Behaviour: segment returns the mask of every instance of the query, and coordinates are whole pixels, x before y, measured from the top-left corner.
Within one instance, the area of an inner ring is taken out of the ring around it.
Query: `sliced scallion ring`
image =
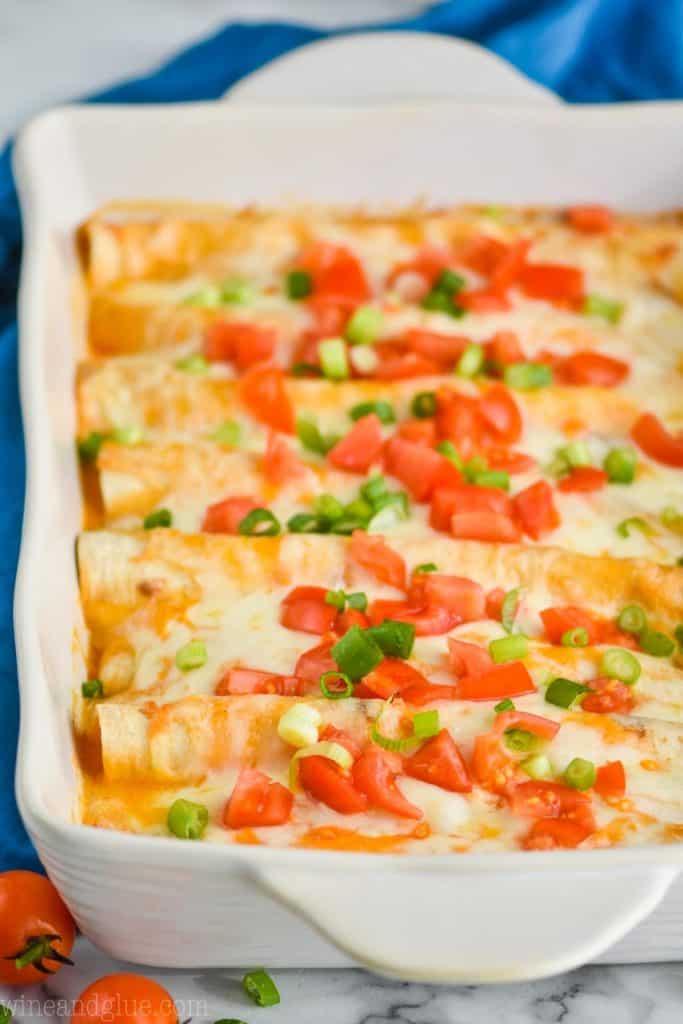
[[[655,531],[651,524],[641,517],[635,516],[621,521],[616,527],[616,531],[621,537],[626,538],[630,537],[633,531],[638,531],[647,536],[652,535]]]
[[[529,731],[521,728],[510,728],[504,732],[504,741],[506,746],[511,750],[517,752],[531,752],[539,745],[539,738]]]
[[[478,344],[472,343],[466,347],[459,359],[455,367],[455,372],[458,376],[469,377],[473,377],[482,371],[485,361],[485,351],[483,346]]]
[[[670,657],[673,653],[675,649],[675,643],[669,636],[662,632],[645,627],[638,635],[640,645],[644,652],[655,657]]]
[[[324,697],[331,700],[347,699],[353,695],[353,684],[349,677],[342,672],[334,671],[329,671],[324,673],[320,678],[320,688]],[[337,687],[343,683],[343,689]]]
[[[509,698],[505,698],[494,706],[494,713],[499,714],[505,712],[514,710],[515,708],[514,702]]]
[[[493,640],[489,642],[489,652],[495,664],[499,664],[511,661],[521,660],[527,656],[528,652],[528,638],[522,634],[513,634]]]
[[[595,784],[596,778],[596,772],[595,765],[591,761],[578,757],[572,760],[566,768],[564,772],[564,780],[567,785],[580,791],[585,791]]]
[[[505,595],[501,605],[501,622],[504,628],[507,633],[512,633],[521,595],[521,588],[518,587],[508,591]]]
[[[627,447],[617,447],[610,450],[603,461],[603,469],[607,474],[610,483],[628,484],[632,483],[635,477],[637,465],[637,456],[634,449]]]
[[[603,653],[600,662],[600,674],[609,678],[616,679],[628,685],[632,685],[636,683],[641,674],[641,665],[637,658],[630,652],[622,648],[611,648]]]
[[[349,376],[349,365],[346,344],[342,338],[329,338],[320,342],[318,348],[321,366],[324,376],[330,380],[346,380]]]
[[[437,402],[436,393],[432,391],[425,391],[416,393],[411,402],[411,411],[414,416],[419,419],[430,418],[434,416],[437,410]]]
[[[383,313],[379,308],[367,305],[357,307],[348,321],[344,332],[347,340],[354,345],[369,345],[374,343],[381,335],[384,323]]]
[[[416,713],[413,718],[413,728],[414,736],[419,739],[427,739],[437,735],[440,731],[440,723],[439,712],[436,708]]]
[[[553,373],[551,368],[544,363],[513,363],[505,367],[503,375],[504,383],[510,388],[523,391],[534,390],[551,386],[553,382]]]
[[[377,723],[373,723],[371,731],[371,740],[384,749],[396,753],[405,753],[411,751],[421,742],[419,738],[414,735],[409,737],[394,738],[386,736],[381,733]]]
[[[617,624],[620,629],[628,633],[638,634],[646,627],[647,623],[646,613],[642,607],[636,604],[629,604],[622,609],[617,619]]]
[[[372,671],[383,659],[384,655],[382,650],[368,630],[362,630],[358,625],[354,625],[345,634],[331,649],[331,654],[340,671],[355,681]]]
[[[545,693],[545,698],[546,702],[558,707],[567,709],[572,706],[579,696],[583,695],[589,692],[589,687],[579,682],[561,677],[557,677],[550,682]]]
[[[580,648],[588,646],[589,640],[589,636],[587,630],[582,627],[576,627],[563,632],[561,639],[561,645],[572,648]]]
[[[276,536],[280,533],[281,527],[279,521],[271,511],[265,508],[256,508],[249,512],[240,522],[238,526],[238,533],[244,536],[254,536],[259,537]]]
[[[307,271],[299,269],[294,269],[289,271],[286,277],[285,285],[287,296],[291,299],[297,301],[308,297],[312,291],[312,277]]]
[[[374,413],[384,425],[389,425],[396,422],[396,416],[392,405],[386,401],[379,400],[359,403],[352,407],[349,412],[350,417],[354,422],[367,415]]]

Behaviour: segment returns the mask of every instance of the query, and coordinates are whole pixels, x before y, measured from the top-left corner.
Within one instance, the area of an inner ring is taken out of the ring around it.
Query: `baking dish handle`
[[[574,968],[599,956],[655,908],[678,872],[672,867],[621,868],[611,865],[604,870],[487,871],[469,872],[396,870],[364,872],[360,866],[339,870],[291,870],[280,866],[259,871],[259,881],[273,895],[302,916],[352,958],[376,972],[405,979],[453,983],[474,983],[538,978]]]

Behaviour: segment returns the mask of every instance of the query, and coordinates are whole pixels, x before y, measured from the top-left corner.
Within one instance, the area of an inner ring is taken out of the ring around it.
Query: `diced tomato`
[[[290,366],[290,370],[297,365],[305,364],[313,369],[306,372],[306,376],[315,378],[319,376],[313,368],[320,366],[319,346],[321,337],[334,336],[338,331],[331,335],[322,335],[316,331],[303,331],[292,355]]]
[[[557,819],[539,819],[534,823],[522,842],[523,848],[527,850],[549,850],[559,848],[574,849],[594,832],[596,828],[563,818]]]
[[[569,223],[575,230],[589,234],[598,234],[607,232],[613,227],[613,213],[607,206],[596,204],[582,204],[567,208],[567,219]]]
[[[414,754],[404,760],[403,767],[405,774],[453,792],[466,793],[471,791],[472,784],[460,751],[447,729],[442,729],[437,735],[431,738]]]
[[[592,817],[590,796],[560,783],[542,780],[529,780],[516,785],[509,796],[512,812],[525,817],[540,818],[558,818],[562,816],[586,824]]]
[[[386,657],[373,671],[363,678],[363,683],[374,695],[383,699],[388,699],[409,687],[428,683],[425,677],[415,668],[401,659]]]
[[[261,422],[274,429],[287,433],[295,433],[295,415],[286,389],[284,371],[275,367],[254,367],[246,372],[239,382],[239,389],[242,400],[252,414]]]
[[[211,361],[232,361],[241,372],[257,364],[271,359],[275,351],[277,334],[274,328],[247,322],[222,320],[214,322],[207,330],[205,340],[204,351],[207,359]]]
[[[491,513],[510,518],[512,510],[511,500],[505,492],[498,488],[482,487],[466,484],[462,486],[436,489],[432,497],[430,517],[430,523],[436,529],[448,531],[454,513],[471,513],[477,516]]]
[[[511,331],[497,331],[485,345],[486,358],[491,363],[497,366],[503,367],[514,363],[525,362],[526,358],[517,334]]]
[[[228,828],[234,829],[282,825],[289,820],[293,804],[293,793],[283,785],[272,780],[262,772],[249,768],[244,768],[240,773],[223,815],[223,824]]]
[[[285,676],[247,668],[238,667],[229,669],[221,678],[217,684],[214,691],[215,695],[220,696],[242,694],[275,694],[283,696],[303,696],[305,689],[305,680],[292,676]]]
[[[623,382],[629,375],[629,364],[625,361],[590,350],[583,350],[575,353],[559,361],[558,370],[560,378],[567,383],[579,386],[614,387]]]
[[[322,635],[333,629],[339,611],[332,605],[326,603],[325,598],[327,591],[324,587],[310,586],[301,586],[293,589],[282,601],[280,619],[281,624],[289,629]]]
[[[359,418],[351,429],[330,451],[327,456],[330,463],[338,469],[355,473],[366,473],[370,467],[380,456],[384,443],[381,422],[375,412]]]
[[[498,700],[508,697],[514,697],[536,692],[536,687],[528,671],[522,662],[515,661],[496,666],[483,674],[472,677],[464,677],[457,682],[457,693],[459,698],[463,700]]]
[[[350,558],[362,567],[375,575],[377,579],[399,589],[404,589],[406,580],[406,568],[404,559],[386,543],[382,537],[377,535],[370,536],[362,530],[357,530],[352,534],[349,552]]]
[[[501,794],[507,792],[517,772],[516,762],[506,754],[498,736],[491,732],[475,737],[471,762],[471,773],[473,777],[481,786],[490,791]]]
[[[342,336],[348,321],[357,305],[356,301],[324,294],[322,295],[311,295],[307,302],[307,306],[313,322],[313,327],[310,333],[316,339],[315,350],[311,363],[319,364],[318,342],[324,338]]]
[[[248,496],[233,496],[211,505],[207,508],[201,528],[203,532],[237,534],[239,525],[248,513],[262,506],[259,502]]]
[[[639,417],[631,431],[632,438],[645,453],[656,461],[677,468],[683,468],[683,431],[675,435],[669,432],[655,415],[650,413],[645,413]]]
[[[408,441],[398,437],[393,437],[386,444],[384,450],[385,467],[387,472],[403,483],[417,501],[424,501],[430,494],[440,473],[444,470],[444,464],[450,465],[443,455],[420,444]],[[459,472],[453,467],[456,474]]]
[[[298,765],[300,786],[312,797],[341,814],[355,814],[367,810],[367,800],[364,794],[357,789],[351,776],[345,774],[337,763],[323,756],[314,755],[299,759]]]
[[[622,630],[613,622],[609,620],[601,620],[600,627],[599,643],[606,645],[625,647],[626,649],[639,650],[639,643],[635,635]]]
[[[458,694],[455,686],[425,682],[421,684],[412,685],[404,689],[401,694],[402,699],[408,704],[416,706],[422,706],[440,701],[457,699]]]
[[[393,380],[410,379],[423,376],[433,376],[442,372],[441,364],[415,352],[403,351],[388,343],[375,346],[375,351],[380,361],[371,376],[380,380]]]
[[[486,600],[486,610],[488,618],[497,621],[501,621],[502,613],[502,605],[507,593],[501,588],[494,588],[488,594]]]
[[[490,274],[489,285],[492,289],[503,292],[510,288],[513,284],[517,283],[526,266],[526,258],[531,245],[531,240],[521,239],[505,246],[505,250],[497,261],[495,266]]]
[[[296,263],[296,269],[308,270],[312,279],[312,297],[324,296],[334,299],[351,300],[357,304],[366,301],[370,296],[370,288],[363,267],[355,255],[346,247],[322,241],[311,244]]]
[[[321,676],[326,672],[338,670],[338,666],[332,657],[330,652],[332,647],[337,641],[337,636],[333,634],[331,638],[327,638],[321,643],[300,655],[295,666],[295,675],[309,682],[318,684]]]
[[[597,678],[590,680],[586,683],[593,692],[585,695],[581,701],[581,706],[584,711],[598,714],[613,713],[629,714],[635,706],[635,700],[631,688],[619,680],[606,678]]]
[[[437,438],[436,424],[434,419],[430,418],[423,419],[408,419],[399,425],[396,432],[396,436],[419,445],[424,446],[432,447],[436,444]]]
[[[362,751],[362,747],[349,733],[344,730],[339,729],[328,723],[323,726],[320,730],[319,737],[320,741],[334,742],[344,747],[352,756],[354,760],[359,757]]]
[[[598,767],[594,787],[595,791],[603,798],[620,798],[624,796],[626,787],[626,779],[624,765],[619,759],[618,761],[609,762]]]
[[[546,263],[526,263],[518,277],[518,282],[523,292],[529,297],[553,302],[557,301],[576,302],[582,298],[584,293],[584,272],[579,268],[562,264]]]
[[[555,505],[552,490],[547,481],[539,480],[516,495],[513,499],[513,503],[516,515],[524,532],[536,540],[555,530],[560,524],[560,518]]]
[[[437,408],[436,421],[438,434],[443,439],[451,441],[463,458],[469,458],[479,446],[482,429],[482,422],[479,410],[479,402],[476,398],[456,393],[449,389],[441,389],[437,395]]]
[[[386,619],[390,619],[414,625],[416,636],[443,635],[462,621],[459,616],[442,607],[434,606],[425,607],[415,606],[409,601],[375,600],[370,606],[369,613],[372,623],[378,625]]]
[[[457,305],[471,313],[486,313],[505,312],[511,308],[511,303],[504,292],[486,288],[460,291],[457,295]]]
[[[482,234],[473,236],[464,243],[458,255],[460,262],[469,269],[485,277],[489,277],[494,271],[506,254],[509,247],[504,242],[492,236]]]
[[[492,448],[486,447],[486,458],[489,469],[505,471],[512,475],[529,472],[537,467],[536,459],[524,453],[504,448]]]
[[[435,606],[443,608],[452,613],[462,622],[476,621],[485,617],[485,597],[483,589],[480,584],[463,577],[438,573],[415,573],[412,577],[408,598],[416,604],[424,603],[431,607]]]
[[[510,543],[520,541],[520,531],[513,519],[501,514],[488,512],[458,512],[451,517],[450,534],[455,538],[489,542]]]
[[[344,612],[338,615],[334,628],[336,633],[340,636],[344,635],[352,626],[356,625],[362,628],[366,628],[370,625],[370,621],[367,615],[358,609],[351,608],[347,608]]]
[[[556,606],[541,610],[540,615],[548,641],[555,646],[561,644],[562,636],[568,631],[577,628],[584,628],[588,636],[588,643],[592,645],[600,642],[601,624],[600,620],[585,610],[574,606]]]
[[[432,493],[438,489],[448,489],[460,487],[464,483],[464,479],[462,475],[451,460],[442,455],[438,470],[432,482]]]
[[[447,269],[453,260],[452,254],[447,249],[430,246],[425,246],[417,252],[413,259],[397,263],[391,270],[387,278],[387,286],[392,287],[403,274],[418,274],[424,279],[427,289],[431,287],[443,269]]]
[[[518,441],[522,433],[522,417],[516,402],[504,384],[494,383],[485,393],[479,401],[479,412],[485,423],[487,431],[492,434],[495,440],[507,444],[513,444]]]
[[[407,348],[411,351],[448,368],[455,364],[470,342],[468,336],[445,334],[436,332],[415,328],[405,332],[404,338]],[[457,298],[460,303],[460,293]]]
[[[290,480],[303,475],[306,471],[306,467],[281,435],[274,431],[269,431],[266,450],[263,457],[262,469],[265,476],[271,483],[286,483]]]
[[[572,469],[569,474],[562,478],[557,485],[559,490],[565,493],[592,493],[603,489],[608,484],[608,476],[606,472],[599,468],[591,466],[579,466]]]
[[[423,816],[422,812],[403,796],[396,784],[396,775],[382,750],[376,747],[369,747],[353,765],[352,774],[355,787],[366,796],[369,803],[372,807],[406,818],[419,819]]]
[[[494,664],[489,652],[485,648],[473,643],[460,640],[451,636],[448,640],[449,658],[449,663],[455,674],[460,677],[476,678],[483,675],[493,668]]]
[[[501,737],[508,729],[519,728],[526,731],[543,740],[552,740],[560,729],[560,723],[545,717],[515,709],[497,714],[494,727],[494,731]]]

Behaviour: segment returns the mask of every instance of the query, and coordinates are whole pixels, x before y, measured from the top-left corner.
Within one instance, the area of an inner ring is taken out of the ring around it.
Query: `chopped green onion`
[[[415,626],[409,623],[405,623],[394,620],[386,619],[379,625],[371,627],[364,631],[380,649],[383,654],[389,657],[407,659],[412,651],[415,638]]]
[[[328,494],[323,494],[316,497],[313,508],[314,513],[321,518],[329,520],[333,522],[343,516],[345,512],[344,507],[339,500],[332,495]]]
[[[463,471],[465,464],[452,442],[448,441],[442,441],[437,444],[436,450],[447,458],[455,465],[458,470]]]
[[[294,269],[289,271],[286,277],[286,292],[288,297],[293,300],[300,300],[305,298],[312,293],[312,277],[306,270]]]
[[[175,661],[177,667],[183,671],[189,671],[203,666],[208,661],[208,654],[205,642],[202,640],[192,640],[185,644],[176,652]]]
[[[329,338],[319,343],[319,354],[323,375],[329,380],[346,380],[349,376],[349,366],[346,345],[341,338]]]
[[[303,361],[297,361],[291,365],[290,373],[295,377],[306,377],[310,376],[319,377],[321,374],[321,370],[318,364]]]
[[[305,417],[298,417],[296,427],[297,436],[303,447],[317,454],[325,456],[336,441],[337,440],[327,439],[322,435],[314,421]]]
[[[613,483],[628,484],[632,483],[635,477],[637,465],[637,456],[635,450],[629,447],[618,447],[610,450],[603,461],[603,468],[608,476],[609,482]]]
[[[373,723],[371,731],[371,740],[384,749],[396,753],[405,753],[411,751],[420,741],[415,735],[408,737],[396,738],[388,737],[381,733],[377,723]]]
[[[279,719],[277,727],[278,736],[286,743],[298,748],[308,747],[318,741],[318,731],[322,721],[322,717],[318,709],[311,705],[301,702],[296,702],[289,707]]]
[[[514,622],[518,609],[521,591],[521,588],[514,588],[505,594],[501,607],[501,622],[506,632],[511,633],[514,627]]]
[[[671,506],[667,506],[662,511],[660,517],[662,524],[675,532],[683,533],[683,514],[679,513],[675,507]]]
[[[675,627],[674,632],[675,637],[677,642],[680,647],[683,647],[683,624],[680,624]]]
[[[241,521],[238,525],[238,533],[244,536],[255,536],[262,537],[279,535],[281,528],[280,523],[273,513],[268,509],[259,507],[249,512]]]
[[[577,440],[571,442],[557,450],[556,456],[566,462],[568,468],[574,468],[588,466],[592,465],[592,461],[589,448],[585,441]]]
[[[383,659],[384,655],[381,648],[368,630],[363,630],[355,624],[346,633],[331,649],[331,655],[341,671],[353,680],[358,680],[373,670]]]
[[[355,516],[345,514],[342,518],[334,522],[330,528],[330,532],[337,535],[349,536],[355,531],[359,529],[367,529],[368,525],[368,521]]]
[[[102,697],[104,696],[104,689],[102,681],[96,677],[83,682],[81,689],[82,696],[87,699],[92,699]]]
[[[600,674],[607,677],[616,679],[628,685],[633,685],[641,675],[641,666],[637,658],[627,650],[620,648],[612,648],[603,653],[600,663]]]
[[[545,695],[545,701],[555,706],[567,709],[575,702],[578,697],[588,692],[590,688],[581,683],[561,677],[557,677],[551,681],[546,690]]]
[[[353,693],[353,684],[349,677],[342,672],[332,671],[324,672],[320,679],[320,687],[324,697],[333,700],[345,699],[351,697]],[[344,690],[335,687],[340,683],[344,685]],[[330,683],[334,687],[330,690]]]
[[[444,291],[434,288],[423,298],[421,304],[422,308],[428,311],[440,312],[455,318],[461,318],[465,313],[464,308],[458,305],[453,296]]]
[[[186,296],[182,301],[183,305],[197,306],[207,308],[218,308],[221,304],[221,291],[217,284],[207,284],[196,291]]]
[[[336,608],[343,613],[346,605],[346,595],[344,590],[328,590],[325,595],[325,603]]]
[[[367,532],[372,533],[380,533],[390,529],[409,518],[409,512],[405,496],[400,493],[387,496],[390,500],[383,500],[376,513],[372,516],[367,525]]]
[[[168,528],[172,526],[172,515],[169,509],[165,508],[161,508],[152,512],[143,518],[143,529],[148,530],[158,528]]]
[[[440,724],[439,711],[436,709],[429,710],[416,713],[413,718],[413,731],[416,738],[421,739],[428,739],[438,734],[440,730]]]
[[[504,471],[488,470],[476,472],[471,477],[472,483],[478,486],[497,488],[507,491],[510,489],[510,478],[508,472]]]
[[[366,521],[372,516],[374,509],[373,504],[360,496],[345,506],[345,516],[362,521]]]
[[[509,711],[516,709],[514,703],[510,698],[505,698],[494,706],[494,712],[497,714]]]
[[[586,790],[593,786],[596,780],[596,771],[594,763],[583,758],[577,757],[572,760],[566,768],[564,774],[564,780],[567,785],[580,791]]]
[[[638,634],[646,627],[647,621],[645,612],[643,608],[636,604],[629,604],[622,609],[617,619],[617,624],[620,629],[628,633]]]
[[[221,286],[220,297],[222,304],[237,304],[244,305],[253,302],[256,297],[256,292],[253,286],[246,281],[236,278],[226,280]]]
[[[239,444],[241,437],[241,427],[235,420],[226,420],[217,427],[209,436],[210,439],[218,443],[231,446],[235,446]]]
[[[417,566],[413,571],[415,573],[429,573],[438,572],[438,568],[436,564],[432,562],[428,563],[423,563]]]
[[[350,343],[358,345],[366,345],[374,343],[380,335],[383,329],[384,319],[382,311],[376,307],[365,305],[357,308],[348,321],[345,330],[345,337]]]
[[[329,532],[330,528],[329,522],[323,522],[319,517],[312,514],[302,513],[297,513],[290,518],[287,523],[287,528],[290,533],[324,533]]]
[[[348,607],[357,610],[364,612],[367,608],[368,604],[368,599],[366,594],[362,592],[355,592],[346,595]]]
[[[551,780],[553,777],[553,772],[551,764],[547,756],[539,753],[531,755],[519,764],[519,768],[532,778],[538,780]]]
[[[12,1021],[13,1015],[12,1010],[8,1007],[3,1004],[0,1004],[0,1024],[8,1024]]]
[[[196,353],[180,359],[175,362],[175,368],[187,373],[195,375],[203,375],[209,372],[209,364],[203,355]]]
[[[262,969],[245,974],[242,982],[246,994],[257,1005],[263,1007],[272,1006],[280,1003],[280,995],[274,982],[270,976]]]
[[[197,840],[201,839],[209,821],[209,811],[204,805],[181,798],[174,801],[168,811],[167,818],[167,827],[172,834],[181,839],[190,840]]]
[[[387,484],[385,478],[380,473],[369,478],[367,482],[360,487],[360,495],[374,507],[378,501],[385,497],[388,493]]]
[[[456,272],[446,268],[441,271],[433,287],[439,291],[446,292],[451,294],[462,290],[465,286],[466,282],[464,278]]]
[[[388,425],[396,422],[396,416],[392,405],[386,401],[379,400],[359,403],[352,407],[349,413],[350,418],[355,421],[367,415],[374,413],[380,420],[383,424]]]
[[[460,376],[467,377],[473,377],[482,371],[485,360],[485,351],[482,345],[472,343],[467,346],[460,357],[455,367],[455,373]]]
[[[588,646],[589,640],[589,636],[587,630],[582,627],[576,627],[566,631],[562,634],[561,641],[562,646],[573,648],[580,648]]]
[[[474,455],[464,464],[463,471],[468,481],[473,482],[476,476],[488,470],[488,464],[485,458],[480,455]]]
[[[585,298],[582,312],[586,315],[598,316],[613,324],[617,324],[624,312],[624,304],[618,301],[609,299],[596,293],[589,293]]]
[[[82,461],[87,462],[92,462],[96,460],[102,445],[106,439],[106,435],[97,431],[92,431],[89,435],[78,442],[78,452]]]
[[[638,637],[641,648],[649,655],[657,657],[668,657],[672,655],[675,649],[674,641],[667,635],[662,632],[650,629],[646,627],[639,633]]]
[[[510,388],[523,391],[534,390],[551,386],[553,382],[553,373],[551,368],[544,363],[513,363],[505,367],[503,375],[504,383]]]
[[[522,634],[515,634],[490,641],[489,646],[489,652],[493,660],[497,664],[522,659],[526,657],[528,653],[528,638]]]
[[[508,748],[516,752],[529,752],[535,749],[539,741],[537,736],[527,730],[516,728],[512,728],[505,731],[504,736],[505,743]]]
[[[432,391],[424,391],[416,394],[413,398],[411,405],[411,411],[414,416],[421,419],[433,417],[437,410],[437,404],[436,393]]]
[[[653,526],[641,517],[635,516],[621,521],[616,527],[616,531],[622,538],[628,538],[631,534],[633,530],[637,530],[647,536],[652,535],[654,531]]]
[[[123,445],[136,445],[142,443],[144,439],[144,434],[140,427],[134,426],[129,427],[118,427],[113,430],[111,434],[111,439],[118,444]]]

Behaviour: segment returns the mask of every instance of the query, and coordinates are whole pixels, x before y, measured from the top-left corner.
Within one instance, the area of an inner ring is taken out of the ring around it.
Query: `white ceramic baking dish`
[[[683,205],[683,104],[635,105],[602,109],[502,105],[437,104],[359,109],[207,105],[63,108],[40,117],[23,132],[14,153],[26,238],[20,301],[21,386],[28,459],[28,484],[21,560],[16,593],[16,627],[22,706],[17,788],[21,813],[45,865],[87,936],[116,957],[153,965],[188,967],[265,963],[271,966],[330,966],[353,961],[405,978],[468,982],[537,977],[572,967],[600,955],[656,907],[683,866],[683,846],[585,852],[474,854],[433,857],[352,854],[186,844],[85,828],[72,822],[76,785],[69,725],[70,695],[74,681],[74,628],[79,619],[73,545],[82,515],[74,450],[74,363],[82,333],[72,288],[76,270],[73,229],[96,206],[113,198],[190,198],[242,204],[308,200],[339,203],[404,204],[421,197],[435,204],[463,201],[562,203],[590,198],[642,210]],[[664,955],[683,954],[674,930]]]

